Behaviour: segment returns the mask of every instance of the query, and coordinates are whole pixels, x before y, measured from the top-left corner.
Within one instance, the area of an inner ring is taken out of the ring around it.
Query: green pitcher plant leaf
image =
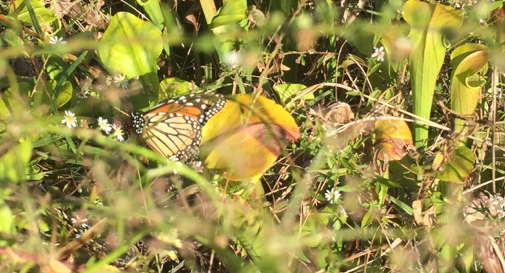
[[[159,28],[150,22],[144,21],[129,13],[125,12],[117,12],[111,19],[110,23],[101,40],[101,44],[98,50],[98,55],[111,74],[119,72],[125,75],[130,79],[134,77],[143,75],[157,71],[157,60],[163,48],[162,34]]]
[[[453,71],[451,76],[450,99],[451,110],[463,116],[469,117],[473,114],[479,101],[481,90],[486,81],[484,77],[488,69],[488,54],[485,45],[473,43],[468,43],[460,46],[453,51],[451,55],[451,66]],[[465,127],[465,120],[458,118],[455,121],[455,131],[459,132]]]
[[[446,49],[443,41],[442,30],[446,28],[456,28],[462,24],[463,15],[462,12],[441,4],[431,4],[415,0],[410,0],[403,6],[403,17],[411,27],[409,35],[413,47],[409,59],[412,82],[412,89],[414,96],[414,113],[419,116],[425,119],[429,119],[431,111],[433,97],[437,78],[444,60]],[[428,137],[428,127],[418,124],[414,124],[414,136],[416,146],[426,146]]]

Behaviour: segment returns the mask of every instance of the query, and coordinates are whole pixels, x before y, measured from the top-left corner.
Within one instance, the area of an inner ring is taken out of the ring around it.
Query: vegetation
[[[505,272],[504,126],[505,114],[503,90],[505,10],[501,1],[339,0],[239,0],[161,1],[157,0],[83,1],[8,0],[0,2],[0,272],[448,272]],[[204,94],[210,98],[226,97],[226,104],[198,130],[203,139],[199,151],[202,163],[173,161],[148,148],[132,129],[130,112],[143,111],[181,95]]]

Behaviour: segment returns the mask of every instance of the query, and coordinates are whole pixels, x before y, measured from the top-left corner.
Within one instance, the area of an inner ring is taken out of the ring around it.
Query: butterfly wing
[[[169,100],[156,106],[149,111],[142,115],[138,113],[132,113],[133,126],[138,134],[140,134],[144,142],[153,150],[166,157],[176,160],[186,161],[198,157],[198,151],[201,138],[201,129],[208,119],[223,108],[226,101],[223,96],[213,96],[189,95]]]

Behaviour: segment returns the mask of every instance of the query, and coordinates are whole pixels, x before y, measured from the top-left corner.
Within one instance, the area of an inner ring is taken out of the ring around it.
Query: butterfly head
[[[132,123],[133,128],[138,135],[142,134],[145,125],[145,121],[142,114],[138,112],[132,112],[130,115]]]

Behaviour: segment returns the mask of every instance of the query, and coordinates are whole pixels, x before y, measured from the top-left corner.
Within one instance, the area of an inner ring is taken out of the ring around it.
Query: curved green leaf
[[[51,10],[45,7],[44,1],[40,0],[30,0],[31,5],[35,14],[36,19],[38,20],[39,24],[48,24],[53,22],[57,20],[55,13]],[[26,5],[24,4],[25,0],[16,0],[14,3],[14,8],[16,9],[11,10],[10,15],[17,15],[17,19],[25,23],[31,24],[33,23]]]
[[[485,75],[488,69],[488,58],[487,47],[481,44],[469,43],[462,45],[455,49],[451,55],[451,64],[453,71],[451,78],[450,96],[451,102],[451,109],[458,114],[465,116],[471,116],[475,110],[480,98],[480,92],[482,87],[486,82]],[[461,131],[464,127],[465,121],[461,119],[455,119],[455,131]]]
[[[71,83],[72,82],[66,81],[63,84],[61,89],[59,93],[56,98],[56,104],[58,108],[60,108],[66,104],[72,99],[73,91],[73,87]],[[53,83],[54,87],[56,84],[55,80]]]
[[[119,12],[113,16],[101,40],[101,45],[98,50],[99,57],[104,64],[111,73],[119,72],[131,78],[157,71],[157,59],[163,49],[162,34],[158,27],[149,22],[144,21],[129,13],[125,12]]]

